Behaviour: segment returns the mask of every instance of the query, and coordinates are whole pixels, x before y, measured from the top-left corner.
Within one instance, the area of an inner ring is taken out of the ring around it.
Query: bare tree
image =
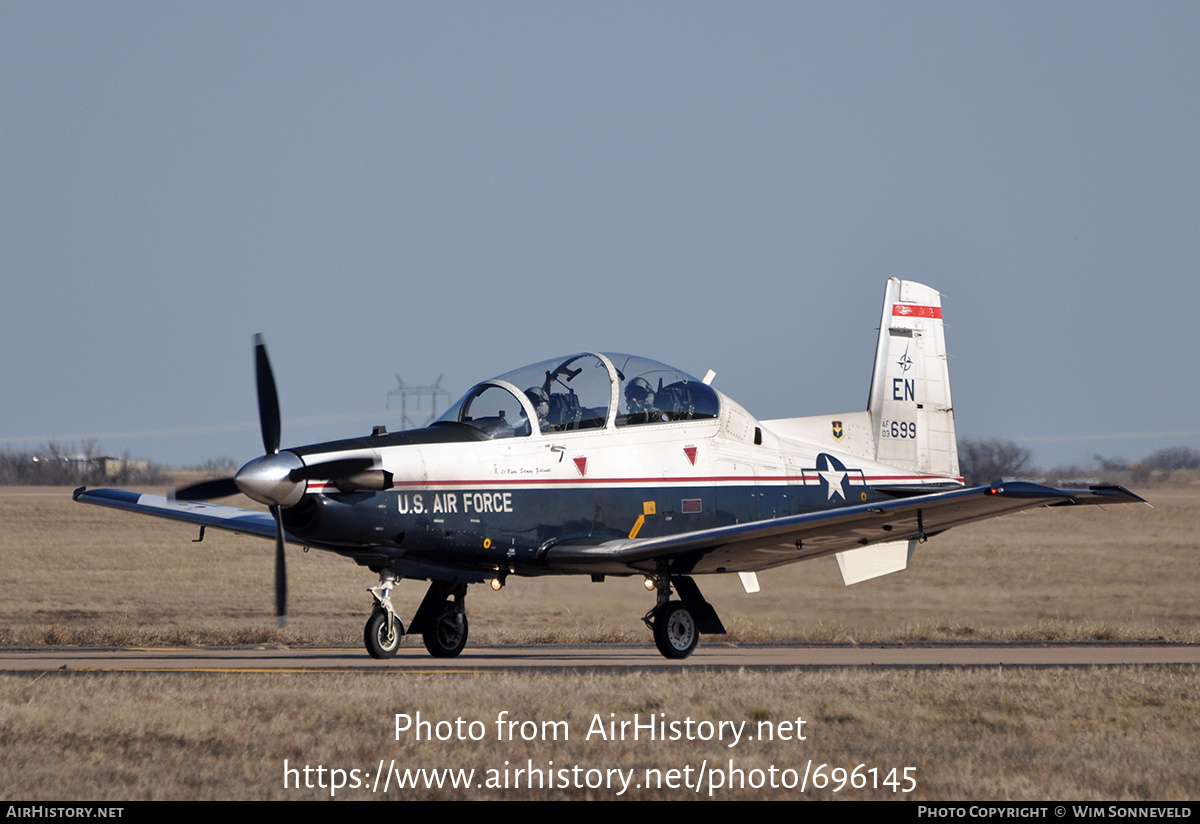
[[[1189,447],[1177,446],[1158,450],[1146,458],[1142,462],[1149,470],[1166,470],[1171,471],[1183,469],[1193,469],[1200,468],[1200,451]]]
[[[1122,457],[1115,457],[1109,458],[1098,453],[1093,455],[1093,459],[1103,472],[1120,472],[1130,469],[1129,462]]]
[[[233,475],[238,469],[239,465],[231,458],[227,456],[223,456],[219,458],[210,458],[196,468],[206,477],[220,478]]]
[[[959,441],[959,457],[960,469],[968,485],[986,484],[998,479],[1013,479],[1029,472],[1032,455],[1030,450],[1019,446],[1011,440],[991,439],[965,439]]]

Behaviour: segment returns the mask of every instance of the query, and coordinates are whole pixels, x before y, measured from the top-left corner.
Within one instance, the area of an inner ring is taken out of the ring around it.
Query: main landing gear
[[[468,624],[465,608],[466,584],[441,584],[435,581],[430,587],[415,617],[410,631],[421,631],[425,648],[434,658],[449,658],[458,656],[465,647],[468,636]]]
[[[681,601],[670,601],[656,607],[653,611],[652,630],[656,646],[663,656],[670,659],[680,659],[688,657],[694,650],[698,642],[700,633],[691,614]]]
[[[704,598],[691,577],[662,574],[647,576],[648,585],[656,591],[657,605],[642,618],[653,634],[657,649],[665,658],[678,660],[686,658],[695,650],[701,634],[725,634],[725,629],[714,609]],[[434,581],[430,585],[408,629],[408,634],[420,633],[426,650],[435,658],[451,658],[460,654],[467,643],[469,630],[465,607],[466,584]],[[375,601],[375,607],[364,628],[364,646],[373,658],[382,659],[394,657],[406,632],[402,622],[396,613],[390,596],[399,579],[393,572],[380,572],[380,584],[369,589]]]
[[[466,584],[433,581],[430,586],[408,630],[409,634],[421,632],[425,648],[435,658],[448,658],[458,656],[465,647],[468,637],[468,624],[465,608]],[[380,573],[380,584],[369,589],[375,601],[375,607],[364,628],[364,644],[371,657],[378,659],[394,657],[399,649],[401,639],[405,634],[404,626],[396,614],[390,596],[399,579],[392,572],[386,571]]]
[[[681,576],[672,578],[666,575],[656,575],[647,579],[657,593],[657,605],[642,618],[652,631],[657,649],[667,659],[682,659],[688,657],[696,647],[701,633],[725,634],[725,629],[712,606],[704,599],[691,577]],[[682,600],[672,600],[672,583]]]

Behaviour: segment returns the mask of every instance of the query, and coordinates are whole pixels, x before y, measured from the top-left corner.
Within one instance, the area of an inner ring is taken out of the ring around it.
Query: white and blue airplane
[[[255,346],[258,401],[265,454],[242,467],[234,477],[196,484],[165,497],[113,489],[75,490],[76,500],[200,525],[275,539],[276,609],[282,626],[286,613],[285,543],[343,554],[379,575],[364,635],[366,650],[377,659],[395,655],[406,631],[390,595],[403,578],[430,582],[407,632],[419,634],[434,657],[455,657],[467,644],[467,585],[486,582],[498,590],[511,575],[643,576],[657,603],[644,617],[660,652],[668,658],[686,658],[702,633],[724,634],[723,624],[694,581],[702,574],[738,573],[747,592],[757,591],[756,571],[833,554],[848,585],[905,569],[917,544],[952,527],[1030,508],[1142,501],[1123,487],[1057,489],[1026,482],[1002,482],[967,489],[960,478],[939,292],[921,284],[891,278],[887,286],[866,411],[761,421],[703,380],[647,358],[615,353],[586,353],[548,360],[480,382],[429,427],[281,449],[280,411],[272,371],[261,336]],[[239,492],[265,505],[269,513],[202,502]]]

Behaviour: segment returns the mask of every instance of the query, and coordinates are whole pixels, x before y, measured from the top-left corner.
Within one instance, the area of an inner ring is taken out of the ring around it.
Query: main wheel
[[[371,615],[364,628],[364,642],[367,651],[372,658],[381,659],[394,657],[399,649],[401,639],[404,633],[404,628],[398,617],[393,620],[393,631],[389,634],[387,612],[377,608]]]
[[[655,611],[653,626],[653,632],[656,645],[661,654],[668,659],[682,659],[688,657],[694,650],[700,637],[693,618],[682,602],[672,601],[659,607]]]
[[[423,633],[423,641],[428,652],[435,658],[450,658],[459,655],[466,645],[468,634],[468,622],[465,613],[458,612],[451,603],[447,603],[439,617],[434,621],[434,626]]]

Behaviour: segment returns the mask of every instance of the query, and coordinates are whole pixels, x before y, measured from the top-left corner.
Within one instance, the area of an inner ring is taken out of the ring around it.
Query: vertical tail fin
[[[957,477],[959,470],[940,297],[937,291],[922,284],[891,278],[887,284],[868,406],[872,424],[878,461],[923,473]]]

